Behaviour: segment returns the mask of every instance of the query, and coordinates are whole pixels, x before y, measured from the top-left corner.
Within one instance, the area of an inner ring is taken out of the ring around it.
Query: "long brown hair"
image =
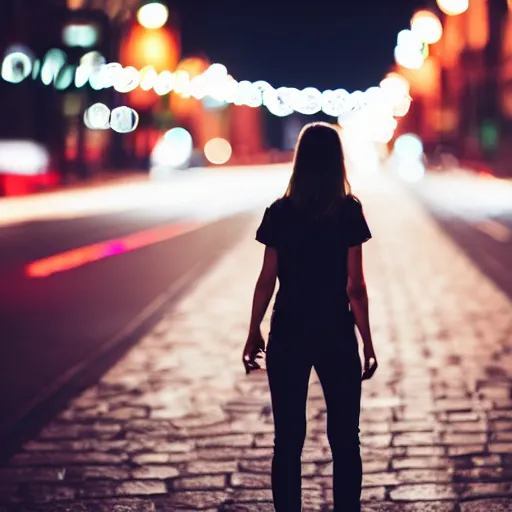
[[[310,210],[316,216],[321,216],[333,213],[338,205],[351,191],[350,185],[347,178],[343,148],[338,130],[329,124],[321,122],[316,122],[305,125],[300,134],[296,145],[294,158],[293,171],[284,197],[288,198],[298,207]]]

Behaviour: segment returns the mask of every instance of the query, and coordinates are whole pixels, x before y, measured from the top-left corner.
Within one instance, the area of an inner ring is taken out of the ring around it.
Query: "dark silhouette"
[[[327,410],[327,433],[333,457],[334,511],[360,511],[362,468],[359,444],[359,426],[361,381],[372,376],[377,367],[368,318],[368,299],[362,266],[362,243],[372,238],[359,200],[352,195],[346,175],[342,146],[338,130],[324,122],[306,125],[300,134],[296,149],[293,171],[286,193],[266,210],[255,238],[266,246],[263,264],[255,289],[249,335],[244,349],[243,360],[247,373],[260,367],[257,360],[265,351],[275,428],[274,453],[272,464],[272,487],[275,510],[279,512],[301,512],[301,455],[306,433],[306,405],[309,379],[312,366],[317,373],[324,393]],[[260,326],[275,288],[277,277],[280,284],[273,310],[268,345],[266,349]],[[361,366],[355,329],[357,325],[364,344],[364,371]]]

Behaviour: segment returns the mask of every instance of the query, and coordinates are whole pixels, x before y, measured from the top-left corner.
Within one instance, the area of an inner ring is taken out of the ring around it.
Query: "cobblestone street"
[[[265,374],[245,375],[241,360],[253,290],[264,248],[253,240],[259,217],[233,251],[227,254],[150,333],[96,384],[74,400],[0,470],[0,511],[94,512],[208,511],[271,512],[270,465],[273,438],[269,396]],[[365,245],[365,264],[375,345],[380,365],[375,377],[363,385],[361,438],[364,468],[363,511],[494,512],[512,510],[512,302],[473,265],[401,185],[376,179],[373,184],[355,188],[362,201],[374,239]],[[314,375],[310,384],[308,436],[303,457],[304,511],[321,511],[331,502],[331,462],[325,434],[325,409],[320,385]]]

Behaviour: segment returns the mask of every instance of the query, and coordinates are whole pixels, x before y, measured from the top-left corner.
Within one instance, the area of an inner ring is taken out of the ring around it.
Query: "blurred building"
[[[471,0],[467,11],[460,15],[443,17],[443,35],[440,41],[431,47],[430,55],[419,70],[398,69],[410,80],[412,95],[414,99],[410,114],[400,127],[400,131],[414,131],[423,138],[427,151],[432,152],[441,147],[443,151],[451,152],[470,163],[489,168],[502,175],[512,176],[512,0]]]
[[[91,73],[81,85],[77,85],[78,68],[90,62],[96,71],[103,62],[119,62],[124,66],[132,66],[140,71],[142,80],[145,72],[185,70],[190,78],[205,71],[211,63],[203,56],[182,57],[179,25],[173,8],[166,23],[159,28],[143,27],[137,20],[136,13],[143,0],[2,0],[0,16],[0,49],[2,57],[19,52],[29,57],[31,69],[19,80],[0,79],[0,140],[35,141],[45,147],[50,154],[50,168],[56,181],[64,182],[90,178],[100,172],[138,169],[147,172],[153,148],[169,129],[182,126],[191,133],[196,154],[203,155],[206,144],[213,139],[225,139],[230,145],[231,162],[250,163],[263,156],[262,109],[218,103],[210,97],[200,100],[184,97],[174,92],[159,97],[151,87],[145,91],[141,86],[126,94],[118,92],[112,87],[94,86]],[[132,133],[117,133],[111,129],[87,129],[84,123],[84,112],[94,103],[103,103],[111,109],[125,105],[135,109],[139,117],[139,127]],[[33,189],[45,184],[35,177],[30,184]],[[48,80],[43,79],[45,63],[51,68]]]
[[[0,49],[2,58],[16,50],[29,56],[32,63],[32,73],[24,80],[18,83],[11,83],[7,80],[0,80],[0,140],[30,140],[42,144],[50,154],[50,169],[57,180],[69,177],[85,177],[88,173],[86,158],[87,140],[83,130],[75,129],[81,124],[77,122],[87,101],[105,96],[104,91],[91,91],[85,87],[79,90],[74,85],[74,71],[85,54],[95,52],[109,59],[112,54],[111,21],[102,10],[90,9],[87,5],[81,10],[70,10],[65,0],[2,0],[0,21]],[[63,60],[56,76],[47,83],[43,83],[43,72],[46,62],[49,67],[62,56]],[[77,40],[86,28],[92,36],[89,41]],[[59,87],[58,83],[66,82],[67,86]],[[77,133],[77,136],[70,137],[70,133]],[[70,151],[70,139],[74,142]]]

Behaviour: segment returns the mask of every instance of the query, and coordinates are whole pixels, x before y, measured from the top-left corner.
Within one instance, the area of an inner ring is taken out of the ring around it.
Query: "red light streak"
[[[202,226],[202,222],[191,222],[148,229],[128,236],[78,248],[32,262],[25,267],[25,274],[30,277],[37,278],[46,277],[56,273],[73,269],[95,261],[128,252],[164,241],[194,230]]]

